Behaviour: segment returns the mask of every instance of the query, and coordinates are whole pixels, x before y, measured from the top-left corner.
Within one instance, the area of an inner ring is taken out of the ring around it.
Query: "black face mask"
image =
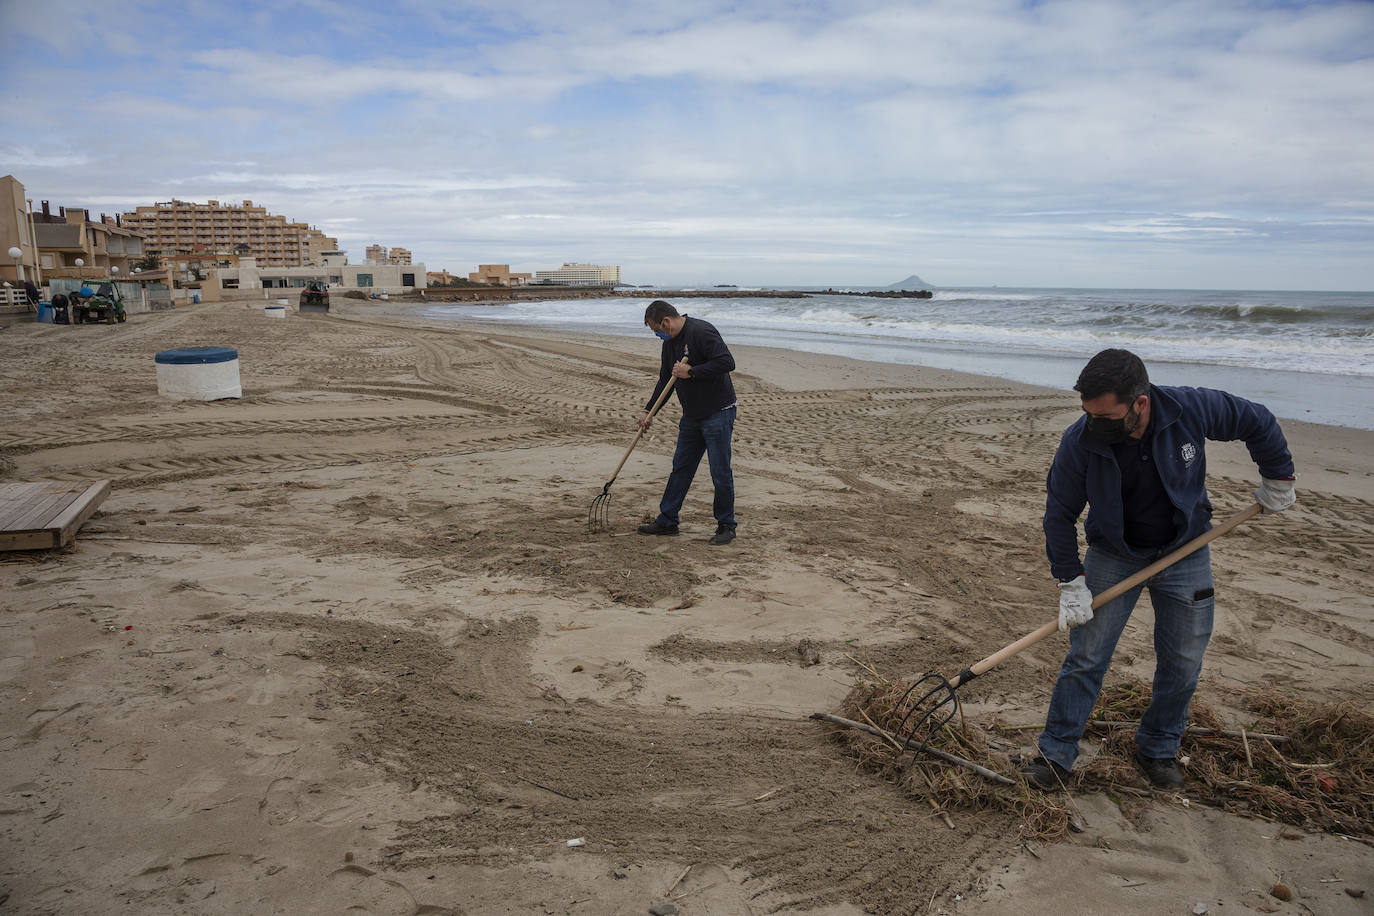
[[[1132,409],[1122,418],[1111,418],[1089,417],[1087,423],[1087,432],[1092,438],[1106,445],[1113,445],[1122,443],[1135,431],[1139,424],[1139,414]]]

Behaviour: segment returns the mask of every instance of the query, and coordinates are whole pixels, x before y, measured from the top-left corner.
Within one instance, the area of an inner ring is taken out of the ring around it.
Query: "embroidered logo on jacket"
[[[1191,467],[1197,456],[1197,450],[1194,444],[1190,442],[1186,442],[1181,446],[1180,453],[1185,467]]]

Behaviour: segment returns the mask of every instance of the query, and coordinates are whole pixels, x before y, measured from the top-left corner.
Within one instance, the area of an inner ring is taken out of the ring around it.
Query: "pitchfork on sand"
[[[609,526],[609,510],[610,488],[631,453],[644,433],[643,426],[638,431],[609,479],[605,484],[601,493],[596,496],[592,502],[588,517],[588,531],[592,533],[607,530]],[[649,410],[649,419],[652,420],[664,403],[678,378],[672,376],[659,397]],[[684,350],[684,360],[686,355]]]
[[[928,746],[939,730],[959,712],[959,701],[956,689],[1058,630],[1058,623],[1055,619],[948,679],[936,673],[926,673],[914,682],[904,693],[895,708],[899,711],[905,707],[910,696],[924,690],[912,703],[894,732],[903,745],[916,751],[933,750]],[[1091,607],[1095,610],[1233,529],[1262,511],[1262,506],[1256,503],[1094,597]]]

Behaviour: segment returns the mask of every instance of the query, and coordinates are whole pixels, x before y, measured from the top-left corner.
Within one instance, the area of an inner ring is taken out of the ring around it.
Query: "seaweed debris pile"
[[[880,681],[858,683],[843,703],[842,715],[856,725],[835,732],[835,740],[867,770],[891,779],[912,796],[923,799],[944,819],[955,809],[996,809],[1017,815],[1023,838],[1051,841],[1063,838],[1076,821],[1072,793],[1103,791],[1142,800],[1175,798],[1243,815],[1344,836],[1374,837],[1374,717],[1352,704],[1303,701],[1271,690],[1232,691],[1239,707],[1251,718],[1245,726],[1228,727],[1208,703],[1196,697],[1178,758],[1188,780],[1181,794],[1151,790],[1134,763],[1134,727],[1151,702],[1149,685],[1128,682],[1103,689],[1088,728],[1099,740],[1096,754],[1073,771],[1063,792],[1042,792],[1017,775],[1026,726],[1009,725],[995,716],[984,722],[958,716],[922,738],[929,749],[911,748],[903,724],[912,720],[908,684]],[[932,755],[932,751],[958,758],[962,765],[953,765]]]

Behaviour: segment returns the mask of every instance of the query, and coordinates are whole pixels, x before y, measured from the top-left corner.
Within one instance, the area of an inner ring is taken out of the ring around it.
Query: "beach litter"
[[[1088,727],[1100,743],[1096,755],[1073,771],[1066,784],[1070,792],[1043,792],[1001,774],[1015,771],[1016,759],[1005,749],[1016,746],[1027,727],[1009,725],[996,717],[941,726],[920,757],[909,753],[896,732],[909,713],[909,684],[878,678],[855,685],[841,707],[842,716],[812,716],[838,725],[838,719],[868,726],[835,731],[835,740],[867,770],[893,780],[912,796],[926,800],[937,812],[995,809],[1019,816],[1024,839],[1051,841],[1064,838],[1077,814],[1071,793],[1099,791],[1146,800],[1172,800],[1184,807],[1202,805],[1241,815],[1344,836],[1374,838],[1374,716],[1350,702],[1325,703],[1303,700],[1268,689],[1228,690],[1228,702],[1254,717],[1242,728],[1226,728],[1219,714],[1204,700],[1195,696],[1180,754],[1189,758],[1182,794],[1148,790],[1134,762],[1134,727],[1150,704],[1150,685],[1127,681],[1103,689]]]

